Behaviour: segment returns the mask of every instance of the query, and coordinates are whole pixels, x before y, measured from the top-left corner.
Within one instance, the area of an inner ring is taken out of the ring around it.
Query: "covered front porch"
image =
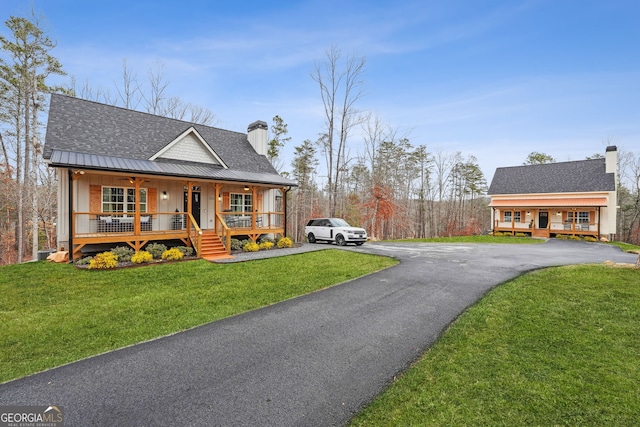
[[[78,170],[67,170],[69,238],[66,243],[74,260],[80,258],[83,253],[110,246],[128,245],[137,251],[142,250],[147,243],[177,241],[193,248],[200,258],[217,253],[229,254],[231,247],[231,239],[235,237],[255,240],[264,235],[285,235],[286,187],[257,183],[214,180],[201,180],[145,175],[121,174],[102,171]],[[64,247],[65,241],[58,243]]]
[[[590,197],[568,197],[564,194],[562,197],[552,198],[505,198],[495,197],[489,205],[492,209],[492,222],[493,232],[498,232],[514,234],[523,233],[534,237],[549,238],[557,235],[588,236],[599,238],[602,234],[602,209],[607,206],[608,200],[606,196]]]
[[[495,213],[493,231],[512,234],[523,233],[536,237],[546,238],[558,235],[564,235],[591,236],[596,238],[600,235],[599,221],[599,210],[584,208],[572,208],[576,210],[541,209],[535,208],[525,211],[515,209],[502,209]]]

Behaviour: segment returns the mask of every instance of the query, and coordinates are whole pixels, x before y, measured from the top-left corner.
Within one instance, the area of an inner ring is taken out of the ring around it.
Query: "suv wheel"
[[[313,233],[309,233],[308,235],[308,239],[309,243],[316,243],[316,241],[315,237]]]
[[[346,246],[346,242],[345,239],[342,234],[337,234],[335,240],[336,240],[336,244],[340,246]]]

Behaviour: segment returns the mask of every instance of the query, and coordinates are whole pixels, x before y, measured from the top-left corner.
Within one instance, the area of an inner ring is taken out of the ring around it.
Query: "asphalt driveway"
[[[526,271],[548,266],[583,263],[601,263],[607,260],[632,263],[638,258],[609,245],[552,240],[538,245],[392,244],[369,244],[348,250],[392,256],[401,260],[395,267],[324,290],[180,333],[108,353],[0,385],[0,405],[55,405],[64,407],[66,426],[320,426],[343,425],[436,340],[439,335],[460,313],[493,287]]]

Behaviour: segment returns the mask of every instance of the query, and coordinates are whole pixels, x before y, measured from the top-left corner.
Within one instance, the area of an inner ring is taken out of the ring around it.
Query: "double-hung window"
[[[520,222],[521,220],[521,212],[519,211],[505,211],[504,214],[504,222]]]
[[[252,194],[248,194],[230,193],[230,207],[231,211],[236,212],[252,212]]]
[[[514,222],[521,222],[521,211],[515,211],[513,214],[514,218]]]
[[[135,188],[117,187],[102,187],[102,212],[109,213],[134,213],[136,208],[136,199]],[[140,212],[142,213],[147,212],[147,189],[140,189]]]
[[[569,211],[568,214],[567,221],[570,222],[574,222],[574,217],[575,219],[575,223],[584,224],[588,224],[590,221],[590,216],[588,211],[583,211],[577,212]]]

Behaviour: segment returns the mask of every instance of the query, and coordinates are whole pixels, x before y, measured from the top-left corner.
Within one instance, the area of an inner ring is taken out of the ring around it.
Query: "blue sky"
[[[248,123],[280,115],[288,125],[291,140],[282,154],[288,171],[293,147],[308,139],[315,141],[323,128],[322,106],[318,88],[309,74],[333,44],[347,54],[366,57],[364,95],[357,108],[370,112],[409,138],[413,145],[426,145],[428,150],[475,156],[488,181],[497,167],[522,164],[530,152],[537,151],[552,155],[557,161],[578,160],[603,151],[610,142],[627,151],[640,152],[640,2],[633,0],[561,0],[373,1],[325,0],[264,2],[139,0],[98,2],[74,0],[0,0],[3,22],[11,15],[26,16],[31,6],[46,17],[48,34],[59,43],[53,52],[70,76],[95,88],[114,92],[114,83],[121,78],[123,58],[144,83],[148,69],[162,63],[169,94],[211,109],[218,117],[220,127],[245,132]],[[358,155],[360,137],[354,132],[351,154]]]

